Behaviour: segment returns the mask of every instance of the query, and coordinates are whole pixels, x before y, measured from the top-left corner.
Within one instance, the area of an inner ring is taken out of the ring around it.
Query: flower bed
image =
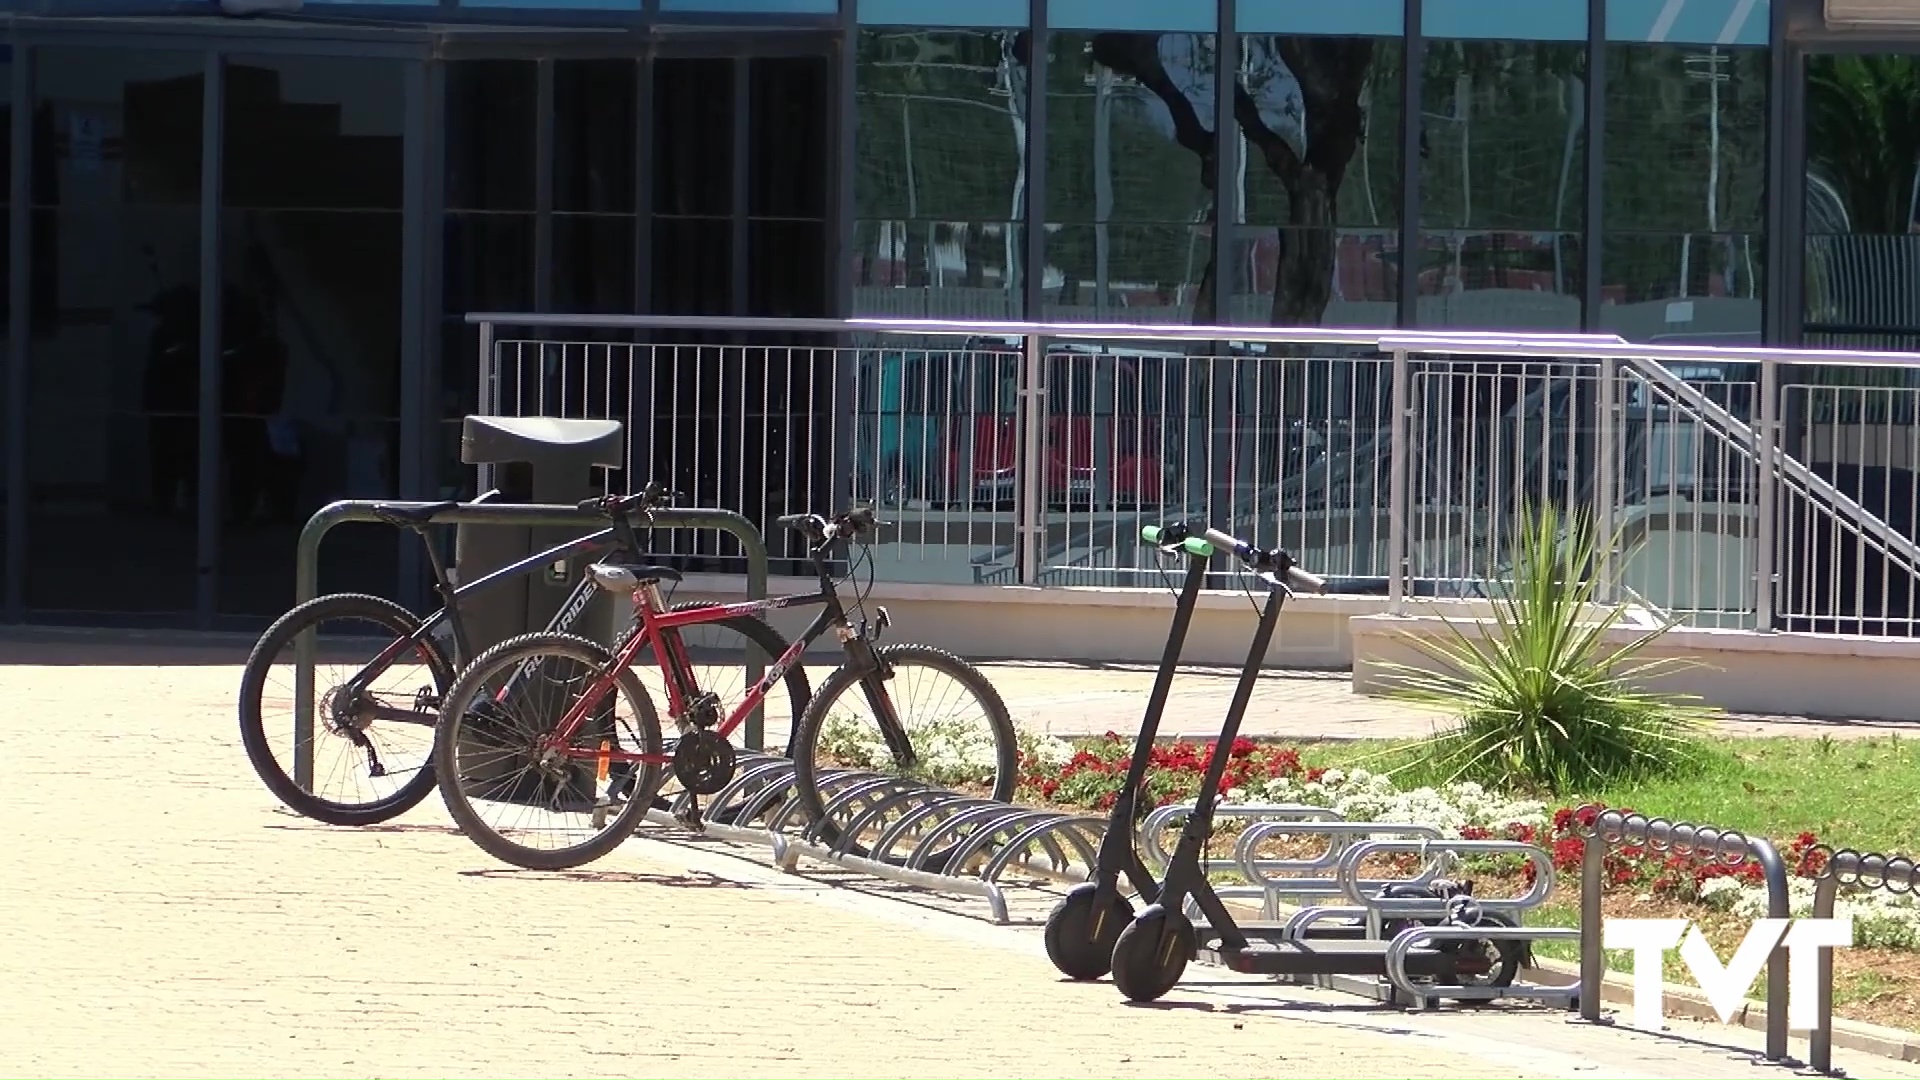
[[[1556,871],[1576,886],[1584,845],[1576,830],[1580,809],[1506,796],[1471,783],[1401,789],[1387,776],[1363,769],[1315,768],[1304,764],[1300,750],[1239,739],[1229,746],[1223,801],[1231,803],[1278,803],[1328,807],[1350,820],[1426,825],[1468,839],[1509,838],[1548,849]],[[1628,845],[1610,851],[1603,868],[1608,890],[1654,901],[1698,906],[1744,919],[1761,917],[1766,911],[1766,894],[1759,865],[1725,866]],[[1022,749],[1022,801],[1106,810],[1112,806],[1123,783],[1131,755],[1131,740],[1110,733],[1071,745],[1055,739],[1031,739]],[[1875,890],[1842,896],[1836,911],[1855,917],[1856,947],[1920,951],[1920,898]],[[1147,790],[1156,806],[1192,798],[1215,750],[1214,744],[1182,741],[1153,748]],[[1819,858],[1815,833],[1803,830],[1781,851],[1795,875],[1790,884],[1795,916],[1810,915]],[[1490,860],[1471,867],[1475,873],[1495,877],[1514,873],[1529,885],[1533,865],[1523,860]]]

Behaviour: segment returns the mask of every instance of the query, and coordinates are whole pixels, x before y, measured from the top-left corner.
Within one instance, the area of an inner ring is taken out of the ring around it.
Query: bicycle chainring
[[[711,795],[720,791],[734,778],[736,771],[736,754],[733,746],[727,739],[705,730],[693,730],[685,733],[678,739],[671,765],[674,775],[686,790],[697,795]]]

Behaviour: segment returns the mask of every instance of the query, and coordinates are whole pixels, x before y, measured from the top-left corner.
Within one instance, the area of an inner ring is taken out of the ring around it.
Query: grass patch
[[[1727,740],[1702,750],[1686,773],[1541,796],[1550,802],[1572,805],[1596,801],[1659,816],[1743,831],[1784,843],[1807,831],[1836,846],[1910,855],[1920,851],[1920,818],[1913,814],[1909,793],[1920,789],[1920,740],[1891,736],[1846,740],[1827,737],[1816,739],[1786,737]],[[1392,774],[1402,787],[1435,783],[1439,778],[1416,744],[1375,741],[1310,743],[1300,747],[1302,762],[1315,767],[1363,768]]]

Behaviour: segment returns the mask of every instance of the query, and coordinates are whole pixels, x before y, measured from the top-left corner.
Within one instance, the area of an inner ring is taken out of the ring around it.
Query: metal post
[[[1046,416],[1045,382],[1046,340],[1037,335],[1027,335],[1023,340],[1023,358],[1019,392],[1020,466],[1016,473],[1016,489],[1018,496],[1015,531],[1019,547],[1019,576],[1023,585],[1037,585],[1044,548],[1040,541],[1044,531],[1042,488],[1045,482],[1042,448],[1045,436]]]
[[[1409,424],[1411,413],[1409,355],[1405,349],[1395,349],[1392,354],[1391,398],[1390,407],[1389,512],[1388,564],[1387,569],[1389,614],[1400,615],[1405,613],[1406,580],[1408,572],[1407,541],[1407,510],[1410,467]]]
[[[6,549],[4,555],[3,610],[6,621],[24,621],[28,522],[27,469],[27,400],[32,326],[31,259],[33,116],[33,49],[15,43],[10,81],[12,106],[9,136],[11,155],[8,258],[10,269],[8,289],[9,318],[5,405],[5,431]]]
[[[223,301],[222,234],[224,111],[224,55],[210,50],[205,56],[202,96],[202,138],[200,166],[198,415],[195,622],[202,630],[212,626],[217,605],[223,499],[222,438]]]
[[[1581,864],[1579,1009],[1582,1020],[1601,1023],[1601,997],[1606,972],[1603,948],[1603,913],[1601,899],[1604,886],[1602,870],[1608,841],[1600,832],[1597,820],[1590,834],[1584,839]]]
[[[1599,382],[1596,405],[1594,511],[1599,564],[1595,569],[1601,601],[1611,598],[1615,532],[1613,511],[1615,501],[1618,407],[1617,402],[1618,360],[1607,356],[1599,361]]]
[[[1789,952],[1777,944],[1766,965],[1766,1011],[1765,1060],[1775,1063],[1789,1062]],[[1792,916],[1788,879],[1784,863],[1771,842],[1755,838],[1750,845],[1751,858],[1761,866],[1768,894],[1768,917],[1785,920]]]
[[[1770,361],[1761,364],[1759,395],[1759,419],[1754,429],[1758,473],[1756,547],[1756,631],[1772,630],[1775,604],[1775,584],[1778,579],[1779,560],[1776,545],[1777,492],[1775,475],[1776,457],[1779,442],[1778,405],[1779,387],[1778,366]]]
[[[496,415],[498,408],[498,386],[495,378],[494,349],[495,325],[487,320],[478,323],[478,349],[476,395],[476,414],[484,416]],[[494,480],[494,465],[481,463],[477,468],[478,493],[492,489]]]
[[[1809,1064],[1812,1070],[1824,1074],[1832,1074],[1832,1038],[1831,1021],[1833,1000],[1833,949],[1822,948],[1817,951],[1816,969],[1817,989],[1816,994],[1818,1026],[1809,1035]],[[1831,918],[1836,904],[1839,882],[1830,856],[1828,866],[1824,868],[1816,888],[1811,917],[1817,919]]]

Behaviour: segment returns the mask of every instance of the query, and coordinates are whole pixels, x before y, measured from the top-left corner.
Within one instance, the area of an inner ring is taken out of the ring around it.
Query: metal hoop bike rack
[[[818,775],[827,821],[839,826],[839,838],[828,845],[819,824],[805,825],[795,790],[793,762],[783,757],[751,752],[742,753],[738,772],[728,785],[705,800],[703,832],[718,839],[769,848],[774,865],[791,873],[802,857],[931,891],[986,899],[994,923],[1011,922],[1006,879],[1010,871],[1060,883],[1085,880],[1093,861],[1104,819],[1003,803],[864,770],[827,770]],[[672,808],[650,810],[646,820],[673,827],[689,795],[674,795]],[[864,856],[854,851],[863,844],[871,849]]]

